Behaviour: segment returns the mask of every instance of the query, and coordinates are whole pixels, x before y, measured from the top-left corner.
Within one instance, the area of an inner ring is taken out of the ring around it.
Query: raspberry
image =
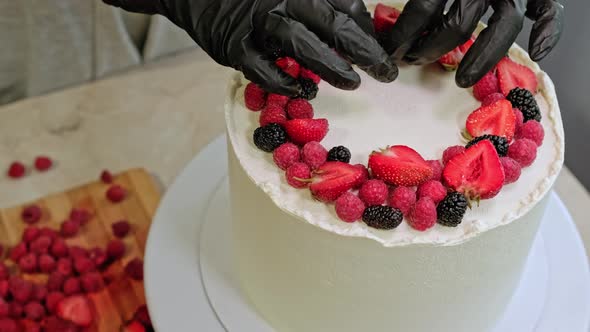
[[[31,320],[23,320],[19,323],[21,324],[22,332],[42,332],[40,322],[36,322]]]
[[[87,249],[77,246],[71,246],[69,249],[69,254],[72,258],[83,257],[88,257],[89,255],[89,253]]]
[[[38,321],[42,319],[45,315],[45,308],[38,302],[28,302],[24,307],[25,318],[35,321]]]
[[[361,170],[362,174],[362,175],[357,182],[353,188],[355,189],[359,189],[363,184],[369,180],[369,172],[366,166],[362,164],[357,164],[353,166]]]
[[[283,57],[276,60],[275,64],[285,72],[294,78],[298,78],[300,74],[300,66],[295,59],[288,57]]]
[[[482,101],[488,96],[494,93],[499,93],[500,89],[497,77],[491,70],[478,82],[474,85],[473,90],[474,95],[477,100]]]
[[[328,152],[319,142],[313,141],[304,145],[301,153],[302,155],[302,161],[306,164],[313,170],[317,169],[327,161]]]
[[[311,179],[311,171],[309,166],[304,163],[298,162],[289,167],[286,172],[286,177],[288,184],[295,188],[302,188],[306,187],[308,183],[304,181],[299,180]]]
[[[101,274],[97,272],[88,272],[90,273],[83,274],[80,278],[82,286],[82,287],[86,293],[94,293],[99,291],[103,289],[104,287],[104,283]]]
[[[143,279],[143,261],[138,258],[134,258],[134,259],[128,262],[124,269],[126,274],[132,279],[138,281],[142,281]]]
[[[110,171],[108,170],[103,170],[100,175],[100,179],[103,183],[107,184],[111,184],[113,182],[114,178],[114,177]]]
[[[49,252],[49,249],[52,243],[52,239],[48,236],[39,234],[41,235],[40,236],[30,243],[29,248],[31,252],[38,254],[44,254]]]
[[[55,270],[59,273],[64,276],[70,276],[73,272],[73,267],[71,259],[66,257],[63,257],[58,259],[56,264],[56,268]]]
[[[249,83],[246,87],[244,92],[245,104],[248,109],[254,111],[258,111],[264,107],[266,98],[266,92],[254,83]]]
[[[528,167],[533,163],[537,156],[537,145],[534,141],[524,138],[526,139],[519,139],[515,140],[513,144],[509,148],[508,152],[508,156],[518,162],[523,167]]]
[[[152,324],[148,309],[146,305],[143,305],[139,307],[138,308],[134,314],[133,319],[139,322],[143,325],[147,327],[151,327],[153,325]]]
[[[115,239],[110,241],[107,247],[107,256],[112,260],[117,260],[121,258],[125,253],[125,246],[123,242],[119,240]]]
[[[63,291],[66,296],[68,296],[76,294],[81,292],[81,284],[79,278],[74,277],[70,277],[65,280],[65,281],[63,285]]]
[[[30,243],[39,237],[40,233],[40,231],[37,227],[33,226],[28,226],[24,231],[22,237],[22,241],[26,243]]]
[[[9,288],[14,300],[20,303],[26,303],[30,299],[33,294],[33,284],[29,281],[27,281],[16,276],[12,276],[9,281]]]
[[[529,139],[536,143],[538,147],[541,146],[543,142],[545,134],[543,127],[539,122],[535,121],[528,121],[522,125],[518,133],[517,138],[525,139]]]
[[[302,78],[309,79],[315,83],[316,85],[320,83],[321,81],[321,77],[310,70],[302,67],[300,71],[300,77]]]
[[[313,106],[307,100],[298,98],[300,99],[294,99],[289,102],[287,106],[287,113],[290,119],[299,119],[310,118],[310,119],[314,117],[314,113]]]
[[[96,247],[92,249],[89,254],[89,258],[93,260],[94,264],[98,267],[102,267],[106,262],[108,258],[106,252],[101,248]]]
[[[365,209],[365,205],[362,200],[351,192],[347,192],[338,198],[335,202],[335,206],[336,212],[338,216],[342,221],[347,222],[354,222],[361,219]]]
[[[362,186],[359,191],[359,198],[368,206],[378,205],[382,205],[387,200],[388,192],[388,187],[383,181],[374,179],[366,181]]]
[[[34,287],[32,299],[40,302],[44,301],[48,293],[47,287],[45,285],[39,284],[35,284]]]
[[[22,318],[24,310],[24,307],[22,303],[14,302],[10,303],[9,302],[10,312],[10,317],[13,318],[18,319]]]
[[[72,323],[68,321],[62,319],[55,316],[49,316],[44,322],[44,332],[78,332],[79,328]]]
[[[290,99],[288,96],[286,96],[278,94],[269,94],[266,100],[266,103],[267,107],[271,105],[278,106],[282,109],[285,109]]]
[[[524,116],[522,112],[517,108],[513,108],[513,112],[514,112],[516,118],[515,123],[516,123],[515,130],[515,134],[517,137],[524,123]]]
[[[9,256],[12,261],[16,263],[17,263],[19,259],[25,255],[28,251],[26,243],[22,242],[21,242],[10,250]]]
[[[0,262],[0,280],[6,280],[9,278],[10,274],[10,272],[7,266],[2,262]],[[0,296],[1,298],[1,293]]]
[[[437,214],[436,205],[434,201],[429,197],[421,197],[416,203],[409,214],[408,219],[408,224],[413,228],[419,231],[424,231],[432,227],[436,224],[437,218]]]
[[[274,123],[278,124],[282,124],[287,121],[287,115],[285,111],[281,106],[275,105],[269,105],[264,108],[260,114],[259,119],[259,123],[262,128],[269,124]]]
[[[48,274],[54,271],[57,265],[55,259],[51,256],[47,254],[42,254],[39,258],[38,265],[39,263],[39,270],[43,273]]]
[[[112,230],[114,235],[119,238],[124,238],[129,232],[131,227],[128,221],[126,220],[121,220],[111,225]]]
[[[91,216],[90,212],[84,209],[80,209],[76,208],[71,210],[70,214],[69,219],[70,220],[76,221],[80,223],[80,225],[84,225],[88,223],[90,221],[91,217]]]
[[[16,179],[21,178],[25,175],[26,171],[26,167],[20,162],[13,162],[9,167],[7,171],[7,175],[11,178]]]
[[[14,320],[7,318],[3,318],[1,319],[0,320],[0,331],[5,332],[20,332],[20,330],[17,324]]]
[[[37,271],[38,263],[37,256],[33,253],[28,253],[19,259],[18,264],[20,270],[24,273],[33,273]]]
[[[501,93],[492,93],[485,97],[482,101],[481,106],[488,106],[500,100],[506,99],[505,98],[505,96]]]
[[[68,248],[64,240],[60,238],[56,238],[53,242],[51,246],[50,251],[53,256],[57,258],[64,257],[68,255]]]
[[[446,165],[448,162],[450,160],[457,155],[465,152],[465,147],[461,146],[454,146],[447,148],[443,153],[443,165]]]
[[[273,159],[275,163],[280,169],[285,170],[295,163],[300,161],[300,153],[299,148],[297,145],[288,142],[283,144],[273,151]]]
[[[77,221],[71,220],[67,220],[62,223],[60,232],[62,236],[66,238],[70,238],[76,236],[78,233],[80,229],[80,223]]]
[[[37,205],[30,205],[23,209],[21,213],[21,217],[24,222],[28,224],[33,224],[39,222],[42,216],[42,209]]]
[[[442,177],[443,168],[439,160],[428,160],[427,162],[433,171],[433,176],[429,179],[432,180],[440,181]]]
[[[59,233],[55,230],[47,227],[42,227],[44,228],[40,228],[40,237],[43,236],[50,238],[50,240],[53,240],[59,237]]]
[[[0,297],[3,298],[7,298],[7,297],[9,294],[9,280],[5,279],[7,280],[0,280]]]
[[[447,190],[441,182],[436,180],[432,180],[426,182],[418,187],[417,196],[420,200],[420,198],[427,197],[431,198],[434,203],[437,204],[445,198],[447,194]]]
[[[67,277],[58,272],[54,272],[49,275],[47,283],[47,288],[49,292],[61,291],[65,278]]]
[[[106,195],[107,199],[112,202],[114,203],[118,203],[122,201],[126,198],[127,194],[127,193],[126,189],[121,186],[114,184],[116,185],[113,185],[107,190]]]
[[[78,257],[74,257],[73,260],[74,264],[73,262],[74,269],[77,273],[82,274],[92,271],[93,271],[97,268],[96,267],[93,260],[87,257],[80,256]]]
[[[520,178],[521,174],[521,168],[520,164],[516,161],[508,157],[502,157],[500,159],[504,170],[505,176],[504,184],[510,184],[515,182]]]
[[[57,305],[61,300],[65,298],[65,296],[62,292],[56,291],[49,293],[46,298],[45,304],[48,311],[53,313],[57,307]]]
[[[45,156],[37,156],[34,162],[35,167],[38,171],[43,172],[48,170],[53,166],[53,162],[49,157]]]
[[[4,318],[9,316],[10,312],[10,307],[8,303],[2,298],[0,298],[0,318]]]
[[[396,187],[391,193],[389,199],[389,205],[400,210],[406,216],[410,211],[412,207],[416,202],[416,195],[415,191],[411,188],[407,187]]]

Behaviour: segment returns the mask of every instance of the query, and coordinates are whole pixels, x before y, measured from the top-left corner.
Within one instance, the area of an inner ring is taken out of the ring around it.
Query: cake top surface
[[[541,122],[545,130],[545,139],[532,166],[524,169],[518,182],[504,186],[501,192],[493,199],[481,201],[479,206],[468,210],[461,224],[454,228],[437,225],[425,232],[415,231],[405,221],[394,230],[382,230],[371,228],[362,222],[346,223],[339,220],[332,206],[313,199],[308,190],[297,190],[289,186],[285,180],[284,173],[274,165],[271,155],[257,149],[251,135],[258,126],[258,114],[248,110],[244,104],[244,89],[248,81],[238,74],[230,83],[228,98],[226,102],[226,118],[228,134],[240,163],[252,181],[264,191],[280,209],[324,230],[344,236],[363,237],[374,240],[388,247],[422,244],[437,245],[457,245],[494,228],[511,223],[531,210],[550,190],[563,164],[564,154],[564,135],[560,112],[552,81],[528,56],[523,50],[516,46],[509,52],[512,59],[533,69],[539,81],[539,91],[535,96],[543,117]],[[389,84],[380,83],[361,72],[362,83],[360,89],[353,91],[342,91],[322,81],[317,98],[312,101],[316,117],[329,119],[330,130],[322,143],[326,148],[341,145],[348,147],[352,153],[351,164],[366,164],[371,152],[392,145],[406,145],[417,151],[426,159],[440,159],[446,147],[466,144],[461,135],[469,114],[481,105],[474,97],[471,89],[462,89],[456,86],[453,73],[442,71],[437,64],[426,66],[401,66],[398,80]]]

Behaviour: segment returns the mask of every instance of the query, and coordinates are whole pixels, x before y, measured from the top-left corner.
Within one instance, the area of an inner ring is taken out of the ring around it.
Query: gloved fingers
[[[559,40],[563,31],[564,11],[564,7],[556,1],[552,0],[537,0],[528,2],[526,16],[535,21],[531,33],[529,41],[529,54],[534,61],[539,61],[549,54]]]
[[[366,6],[362,0],[327,0],[336,10],[341,12],[347,15],[354,20],[359,27],[367,34],[371,36],[375,37],[375,32],[372,18],[366,7]]]
[[[398,70],[394,63],[389,60],[388,56],[376,39],[362,30],[351,17],[341,12],[335,10],[329,3],[324,0],[313,0],[308,3],[308,6],[301,6],[301,4],[293,1],[288,2],[286,12],[288,16],[301,23],[313,33],[330,46],[335,48],[339,54],[347,58],[378,80],[384,82],[390,82],[397,78]],[[310,12],[315,13],[310,16]]]
[[[430,26],[438,23],[443,14],[446,0],[410,0],[406,5],[391,32],[384,37],[384,47],[387,53],[391,55],[394,62],[401,61],[408,51]]]
[[[492,3],[494,11],[488,22],[488,27],[481,32],[474,44],[467,53],[459,66],[456,76],[456,82],[458,86],[465,88],[472,86],[476,83],[500,61],[505,56],[516,39],[523,26],[525,9],[520,1],[503,0],[499,0]]]
[[[405,56],[405,60],[413,64],[421,64],[430,63],[435,61],[458,46],[463,44],[470,38],[478,23],[488,9],[490,0],[456,0],[452,5],[448,12],[443,18],[439,25],[433,28],[429,33],[418,40]]]
[[[353,70],[352,66],[327,45],[318,38],[315,34],[311,32],[301,23],[290,18],[279,15],[276,13],[270,13],[266,19],[263,30],[255,32],[267,40],[270,38],[276,40],[285,54],[296,59],[300,64],[316,73],[327,82],[338,88],[348,90],[356,89],[360,84],[360,78],[357,73]]]

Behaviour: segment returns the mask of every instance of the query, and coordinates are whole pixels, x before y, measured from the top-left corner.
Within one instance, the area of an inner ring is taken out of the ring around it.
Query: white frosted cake
[[[540,86],[535,97],[541,111],[545,136],[533,165],[523,169],[518,182],[505,185],[498,195],[468,209],[459,225],[452,227],[437,224],[424,231],[413,229],[406,219],[394,229],[375,229],[362,221],[344,222],[337,216],[333,205],[314,199],[309,190],[292,188],[285,179],[285,173],[274,164],[272,154],[259,150],[253,141],[253,132],[259,125],[259,113],[248,110],[244,103],[244,89],[248,82],[237,74],[231,83],[226,108],[230,181],[235,255],[239,280],[247,297],[262,316],[278,331],[302,331],[309,332],[410,331],[475,332],[491,330],[504,311],[516,288],[546,206],[547,196],[563,164],[564,152],[564,137],[559,108],[551,79],[519,48],[515,47],[510,52],[511,59],[532,68]],[[329,119],[329,132],[320,144],[328,148],[344,144],[351,152],[351,164],[366,164],[372,152],[390,145],[405,145],[413,148],[426,159],[440,159],[446,147],[465,144],[461,135],[467,116],[481,106],[470,89],[460,89],[455,85],[454,74],[443,71],[436,64],[422,67],[402,66],[398,80],[390,84],[379,83],[362,73],[362,86],[357,91],[342,91],[322,82],[316,99],[311,101],[317,118]]]

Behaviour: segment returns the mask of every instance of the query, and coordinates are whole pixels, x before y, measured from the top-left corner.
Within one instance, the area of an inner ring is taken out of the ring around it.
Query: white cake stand
[[[243,297],[233,276],[231,260],[231,242],[227,180],[226,139],[220,136],[197,156],[191,162],[168,190],[155,217],[148,239],[145,262],[145,283],[147,300],[154,325],[159,332],[193,331],[268,332],[274,331]],[[548,208],[525,270],[524,277],[503,319],[494,327],[493,332],[588,332],[590,324],[590,275],[584,248],[571,218],[557,195],[553,193]]]

